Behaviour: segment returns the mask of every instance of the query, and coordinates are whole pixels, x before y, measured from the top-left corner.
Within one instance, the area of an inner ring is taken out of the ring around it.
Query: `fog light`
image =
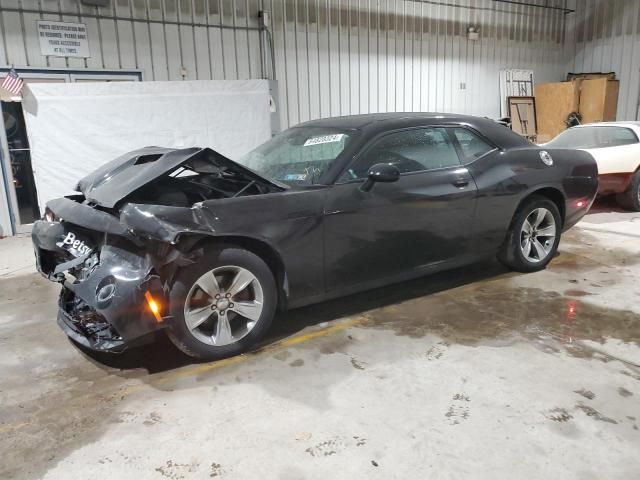
[[[110,303],[116,292],[116,279],[112,276],[107,276],[99,282],[96,288],[96,294],[97,306],[100,308],[106,308]]]
[[[582,207],[586,206],[586,201],[582,200],[580,200],[576,202],[576,207],[579,208],[584,208]]]
[[[147,302],[149,309],[155,318],[158,322],[162,322],[160,303],[153,298],[149,291],[145,291],[145,298]]]

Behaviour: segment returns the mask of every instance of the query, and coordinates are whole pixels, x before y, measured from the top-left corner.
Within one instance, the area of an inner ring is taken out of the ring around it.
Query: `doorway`
[[[0,159],[3,163],[4,184],[7,188],[7,197],[11,219],[11,230],[14,234],[30,232],[33,222],[41,217],[41,212],[44,206],[38,204],[38,197],[31,160],[31,154],[26,126],[22,109],[21,97],[8,95],[9,92],[0,89],[0,112],[2,120],[0,131]],[[142,81],[142,73],[138,71],[77,71],[54,69],[25,69],[15,68],[17,72],[25,83],[64,83],[87,82]],[[0,68],[0,78],[5,76],[9,68]],[[8,231],[10,226],[3,226],[3,230]]]
[[[10,169],[10,186],[13,191],[18,210],[13,212],[16,226],[30,224],[40,217],[37,195],[31,162],[30,149],[21,104],[17,102],[1,102],[1,109],[5,131]]]

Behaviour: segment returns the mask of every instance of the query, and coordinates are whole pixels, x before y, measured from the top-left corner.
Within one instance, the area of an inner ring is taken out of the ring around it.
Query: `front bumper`
[[[83,234],[89,236],[96,232],[85,231],[75,226],[57,222],[38,221],[33,225],[32,236],[35,250],[37,267],[41,274],[50,279],[63,284],[59,302],[58,323],[68,336],[87,348],[104,351],[121,351],[149,333],[164,328],[165,321],[158,321],[148,308],[145,298],[146,291],[165,305],[163,288],[159,276],[155,273],[150,255],[126,240],[116,236],[111,236],[100,233],[101,245],[96,248],[97,258],[93,258],[94,265],[81,264],[64,272],[56,272],[56,267],[69,261],[69,254],[57,245],[61,237],[72,231],[79,236]]]

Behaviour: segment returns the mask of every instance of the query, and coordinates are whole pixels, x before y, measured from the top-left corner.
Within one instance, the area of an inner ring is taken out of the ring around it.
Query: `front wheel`
[[[640,170],[635,172],[633,176],[628,189],[624,192],[616,195],[616,200],[620,206],[626,209],[634,211],[640,211]]]
[[[277,292],[274,277],[266,263],[252,252],[229,245],[209,252],[201,260],[180,270],[170,292],[170,305],[173,321],[168,330],[169,337],[176,346],[189,356],[211,360],[235,355],[244,351],[257,342],[267,331],[275,313],[277,302]]]
[[[498,259],[511,269],[522,272],[532,272],[544,269],[553,257],[558,248],[561,232],[561,218],[557,205],[547,198],[539,196],[533,196],[524,203],[517,211],[505,241],[498,255]]]

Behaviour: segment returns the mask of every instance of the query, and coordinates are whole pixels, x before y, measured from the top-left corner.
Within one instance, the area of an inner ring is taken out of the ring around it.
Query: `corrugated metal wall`
[[[270,2],[273,15],[278,78],[282,94],[283,124],[290,125],[311,118],[382,111],[437,111],[460,112],[492,116],[499,116],[499,70],[503,68],[532,68],[538,81],[560,80],[565,67],[562,45],[564,37],[564,16],[562,11],[482,0],[467,0],[443,2],[380,0],[327,0],[284,1],[274,0]],[[480,30],[480,41],[469,41],[466,37],[467,28],[472,25]],[[561,1],[546,3],[560,6]]]
[[[95,69],[142,69],[146,80],[246,79],[262,77],[258,21],[258,0],[111,0],[108,9],[83,5],[77,0],[0,0],[0,41],[5,45],[0,50],[0,65],[13,64],[17,66],[86,68]],[[36,20],[49,20],[86,23],[89,36],[91,55],[89,59],[41,57],[36,28]]]
[[[146,80],[184,79],[252,78],[263,76],[257,14],[261,4],[271,12],[277,79],[279,83],[282,127],[319,117],[382,111],[451,111],[493,116],[499,116],[499,70],[503,68],[532,68],[538,82],[560,80],[566,69],[563,46],[565,25],[563,11],[485,0],[413,1],[391,0],[112,0],[109,8],[86,7],[75,0],[0,0],[0,24],[1,32],[0,64],[101,69],[142,69]],[[38,19],[86,22],[89,31],[92,56],[88,60],[48,58],[40,56],[35,24]],[[481,35],[477,42],[466,40],[468,26],[477,26]],[[533,0],[551,6],[562,6],[565,0]]]
[[[640,0],[577,0],[577,12],[571,16],[567,25],[569,37],[572,39],[568,70],[572,72],[615,72],[620,82],[620,88],[617,115],[617,120],[640,120],[639,112],[640,106]]]

